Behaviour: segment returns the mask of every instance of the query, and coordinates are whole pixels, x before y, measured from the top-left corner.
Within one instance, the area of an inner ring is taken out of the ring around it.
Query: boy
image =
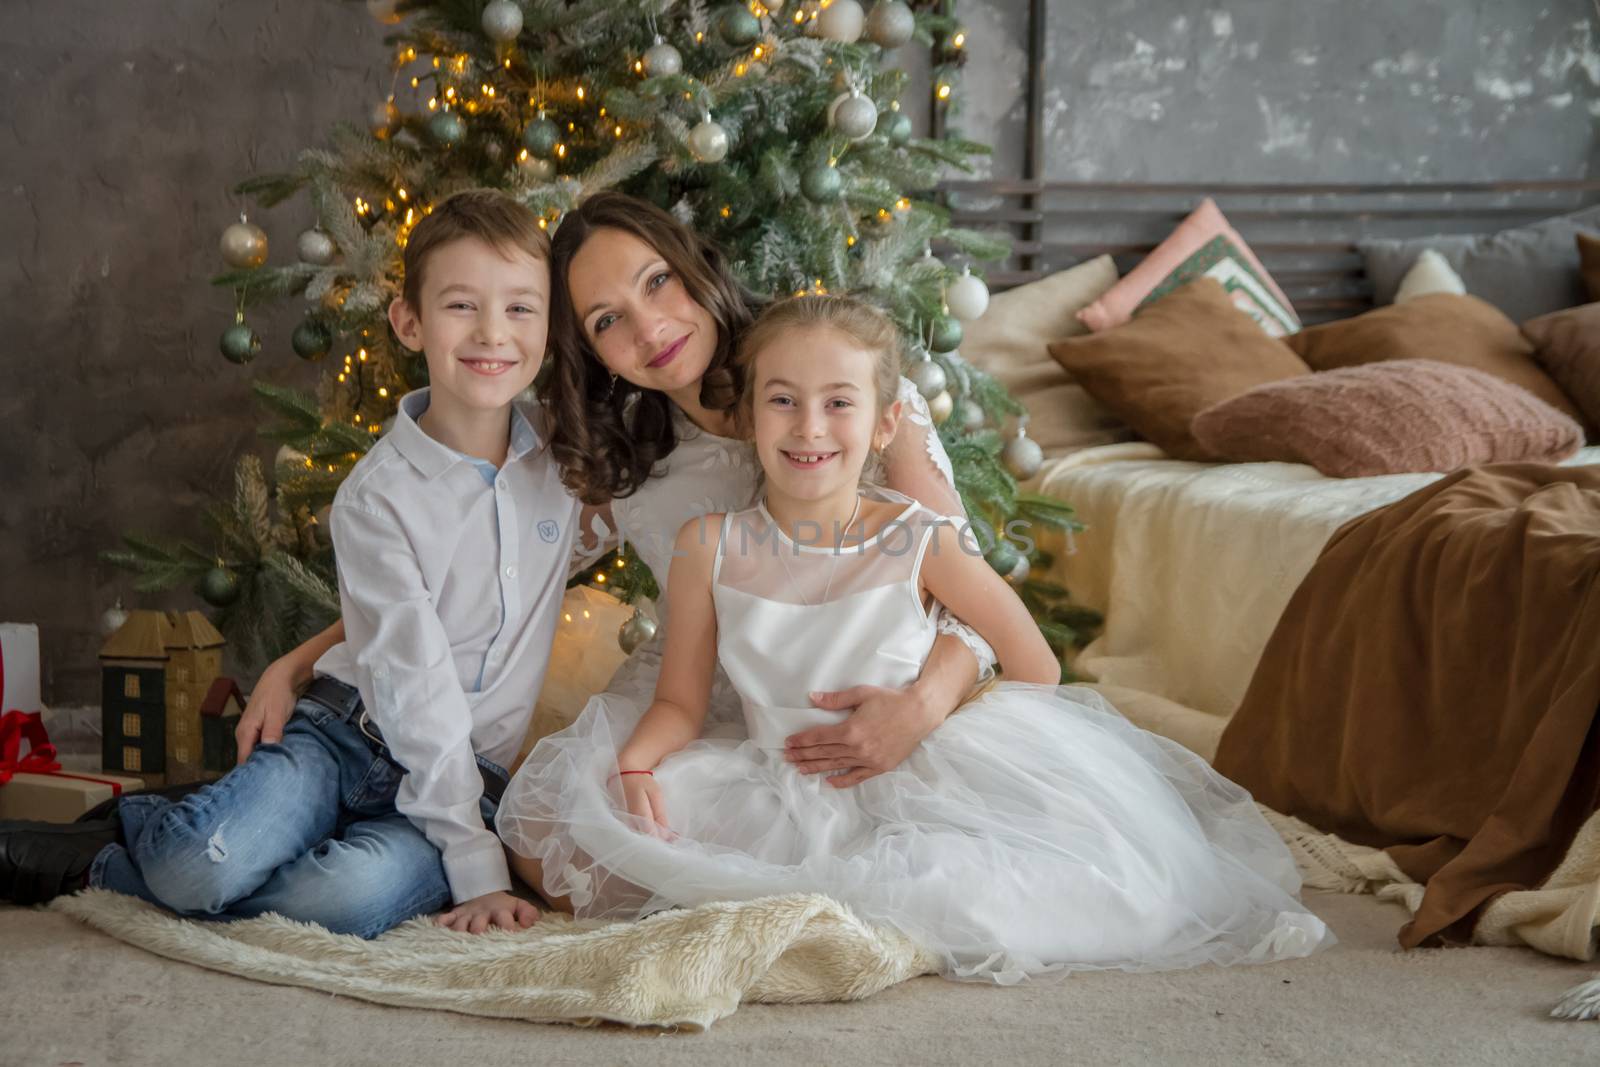
[[[111,820],[58,827],[0,822],[0,897],[31,903],[89,885],[130,893],[190,917],[247,917],[271,911],[367,938],[453,902],[442,922],[469,931],[525,926],[539,917],[533,906],[509,895],[510,877],[492,818],[543,678],[559,612],[578,511],[540,437],[540,409],[513,403],[538,372],[546,344],[550,289],[548,240],[533,214],[504,194],[476,189],[450,197],[415,227],[405,248],[405,286],[388,313],[399,340],[425,354],[431,385],[402,399],[392,430],[356,465],[335,496],[331,522],[347,640],[325,653],[279,742],[257,746],[228,776],[175,802],[156,795],[128,797]]]

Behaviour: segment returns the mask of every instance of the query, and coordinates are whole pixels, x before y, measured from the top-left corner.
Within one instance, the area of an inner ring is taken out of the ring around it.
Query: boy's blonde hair
[[[550,241],[535,212],[505,193],[485,187],[456,193],[439,204],[411,231],[404,250],[402,296],[415,312],[420,315],[420,297],[428,256],[442,246],[463,237],[478,237],[504,254],[514,251],[524,252],[537,261],[548,263],[550,259]]]
[[[839,295],[807,295],[785,299],[768,305],[742,337],[736,361],[742,370],[743,388],[738,408],[739,417],[746,431],[752,428],[756,381],[754,363],[760,352],[781,334],[796,329],[826,327],[842,333],[864,350],[874,354],[874,384],[876,395],[876,413],[880,414],[897,399],[903,354],[903,341],[899,329],[881,310],[858,298]]]

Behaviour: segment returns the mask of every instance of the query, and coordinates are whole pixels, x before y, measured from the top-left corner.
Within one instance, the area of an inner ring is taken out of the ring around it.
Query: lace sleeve
[[[584,505],[580,511],[578,535],[574,538],[572,554],[569,561],[568,581],[620,544],[620,536],[613,526],[615,522],[610,503],[598,506]]]
[[[899,429],[886,454],[886,480],[890,488],[915,498],[933,510],[958,522],[965,520],[966,513],[954,483],[953,471],[924,399],[913,383],[902,376],[898,396],[902,404],[902,417]],[[937,609],[937,632],[951,634],[967,645],[976,657],[980,683],[992,679],[997,658],[991,646],[977,632],[939,605]]]

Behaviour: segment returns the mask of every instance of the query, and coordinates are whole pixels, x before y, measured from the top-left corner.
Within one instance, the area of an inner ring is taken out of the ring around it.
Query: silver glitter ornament
[[[624,652],[630,655],[654,636],[657,630],[657,623],[636,609],[634,614],[620,626],[618,634],[619,645]]]
[[[986,416],[981,406],[969,398],[962,404],[962,426],[966,432],[971,433],[981,429],[985,422]]]
[[[682,69],[682,56],[675,47],[665,42],[662,37],[657,36],[653,45],[644,53],[642,60],[645,72],[649,77],[665,77],[679,74]]]
[[[868,39],[887,51],[898,48],[910,41],[915,32],[915,18],[910,8],[900,0],[880,0],[866,17],[865,32]]]
[[[316,266],[327,266],[333,262],[337,253],[337,248],[331,237],[322,230],[314,228],[301,233],[297,241],[297,251],[302,262]]]
[[[941,365],[931,359],[923,359],[914,363],[909,370],[907,376],[925,399],[931,400],[946,389],[948,382],[946,373]]]
[[[842,43],[853,43],[860,39],[865,27],[866,16],[858,0],[834,0],[827,8],[823,9],[816,20],[819,34],[826,39]]]
[[[691,153],[699,162],[710,164],[719,162],[727,156],[730,143],[726,130],[707,115],[703,120],[690,131],[688,138],[688,147]]]
[[[830,127],[841,135],[853,141],[858,141],[870,135],[876,127],[878,115],[876,106],[872,100],[857,89],[839,95],[830,105],[828,115]]]
[[[490,39],[502,44],[514,41],[521,32],[523,25],[523,13],[520,7],[511,0],[491,0],[482,11],[481,24],[485,33]]]

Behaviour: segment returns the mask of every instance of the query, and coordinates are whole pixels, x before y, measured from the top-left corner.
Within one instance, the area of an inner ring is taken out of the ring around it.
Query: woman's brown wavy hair
[[[734,411],[743,391],[743,373],[734,360],[739,340],[763,304],[734,277],[720,249],[653,204],[616,191],[596,193],[564,216],[552,240],[550,346],[553,367],[540,392],[551,417],[550,446],[566,487],[586,503],[598,504],[634,493],[677,444],[671,401],[664,393],[639,387],[618,376],[615,382],[588,342],[569,290],[568,276],[573,258],[596,230],[609,228],[629,233],[657,250],[692,298],[709,312],[718,329],[715,349],[701,383],[700,403],[714,411]]]

